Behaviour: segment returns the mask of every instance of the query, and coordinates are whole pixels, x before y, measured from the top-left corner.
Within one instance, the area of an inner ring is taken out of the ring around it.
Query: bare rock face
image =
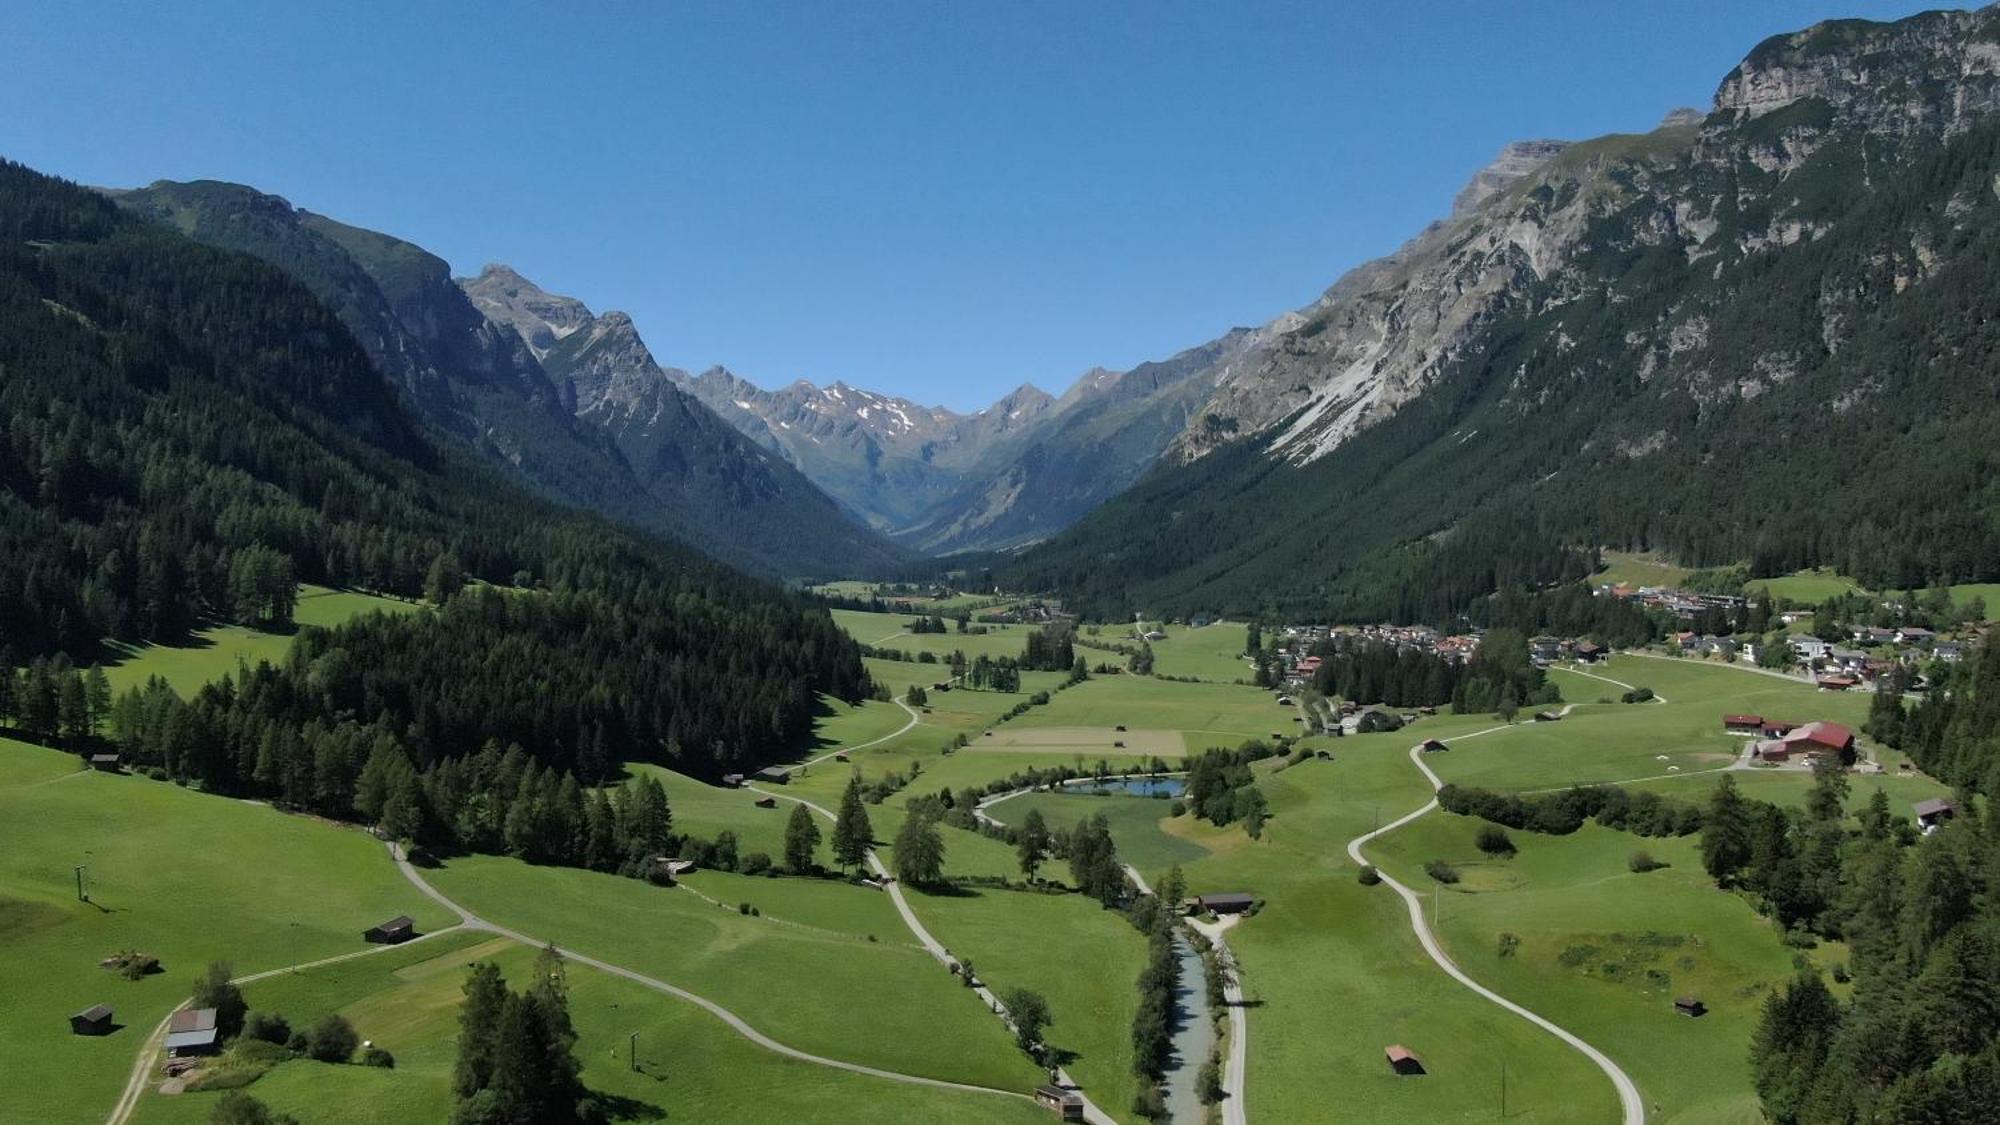
[[[1709,164],[1725,177],[1731,161],[1745,160],[1777,180],[1738,187],[1737,212],[1759,194],[1771,202],[1764,226],[1730,232],[1737,250],[1752,252],[1812,239],[1819,233],[1812,220],[1788,218],[1790,195],[1776,186],[1811,159],[1825,138],[1864,132],[1892,143],[1912,135],[1951,136],[2000,107],[2000,8],[1971,12],[1930,12],[1893,23],[1834,21],[1767,40],[1721,81],[1711,114],[1676,108],[1650,134],[1609,136],[1582,143],[1540,140],[1511,143],[1458,194],[1452,212],[1387,257],[1355,267],[1312,305],[1272,320],[1218,359],[1214,393],[1175,442],[1168,456],[1190,461],[1226,443],[1254,439],[1296,464],[1314,461],[1418,397],[1503,311],[1559,291],[1594,222],[1638,201],[1652,209],[1639,237],[1680,247],[1691,260],[1717,252],[1710,240],[1723,225],[1720,196],[1691,191],[1656,200],[1648,191],[1659,174],[1675,166]]]
[[[555,344],[592,321],[591,314],[582,302],[570,297],[549,294],[505,264],[488,263],[477,277],[460,281],[460,287],[482,313],[495,322],[512,327],[528,345],[538,360],[544,357]]]

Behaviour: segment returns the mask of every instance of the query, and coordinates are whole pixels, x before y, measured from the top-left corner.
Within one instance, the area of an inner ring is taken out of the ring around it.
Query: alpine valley
[[[1515,1122],[1530,1125],[1986,1125],[2000,1120],[2000,123],[2000,7],[1813,23],[1820,0],[1664,14],[1640,5],[1460,13],[1333,5],[640,5],[559,23],[534,4],[266,6],[252,19],[23,0],[0,57],[22,154],[130,184],[164,173],[241,177],[93,187],[0,158],[0,1121],[56,1125],[432,1125]],[[1105,323],[1075,300],[1006,305],[1079,254],[1137,277],[1172,256],[1099,254],[1131,232],[1187,251],[1174,207],[1203,207],[1201,282],[1312,266],[1328,167],[1380,192],[1382,146],[1443,189],[1502,138],[1458,111],[1426,123],[1469,147],[1414,154],[1400,121],[1498,91],[1495,66],[1552,121],[1593,108],[1646,131],[1506,144],[1435,221],[1323,264],[1294,310],[1124,370],[1013,371],[1010,347]],[[791,336],[746,337],[741,315],[822,349],[856,328],[870,373],[675,367],[711,342],[793,360]],[[630,292],[614,311],[585,280],[678,258],[679,340]],[[344,214],[402,214],[438,250],[301,208],[266,187]],[[1534,66],[1576,42],[1617,43],[1608,68]],[[979,410],[946,390],[1034,377]]]

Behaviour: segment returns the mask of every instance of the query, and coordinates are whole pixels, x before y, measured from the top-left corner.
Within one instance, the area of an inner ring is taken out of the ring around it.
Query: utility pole
[[[77,897],[80,902],[89,902],[86,886],[86,880],[87,864],[77,864],[74,868],[77,890]]]
[[[636,1058],[637,1031],[629,1033],[628,1046],[628,1059],[630,1068],[634,1073],[639,1070]]]
[[[1439,907],[1441,895],[1441,885],[1434,885],[1433,902],[1433,913],[1432,924],[1433,928],[1437,927],[1439,923]]]

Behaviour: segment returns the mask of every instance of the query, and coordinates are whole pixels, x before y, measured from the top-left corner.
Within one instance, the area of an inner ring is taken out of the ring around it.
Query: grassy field
[[[721,909],[687,892],[655,887],[639,881],[571,869],[534,867],[504,858],[473,856],[454,860],[432,875],[435,886],[483,916],[531,935],[659,977],[713,999],[780,1041],[818,1054],[916,1074],[1015,1090],[1033,1086],[1037,1071],[1010,1043],[1001,1026],[913,941],[885,894],[831,881],[697,877],[689,885],[729,904]],[[737,913],[734,902],[751,902],[761,913],[757,918]]]
[[[1763,1120],[1751,1084],[1747,1050],[1764,996],[1791,974],[1791,954],[1772,927],[1739,897],[1717,890],[1701,868],[1697,838],[1645,839],[1591,825],[1566,838],[1513,832],[1519,852],[1510,859],[1487,858],[1472,843],[1480,820],[1435,813],[1371,845],[1369,855],[1408,886],[1430,888],[1423,863],[1438,858],[1457,866],[1463,881],[1438,896],[1438,927],[1453,958],[1477,979],[1569,1028],[1614,1057],[1638,1083],[1656,1122],[1757,1122]],[[1627,858],[1641,848],[1671,866],[1641,875],[1630,872]],[[1698,1020],[1678,1015],[1672,1001],[1682,995],[1698,996],[1710,1011]],[[1845,959],[1835,947],[1814,952],[1824,963]],[[1501,954],[1501,934],[1513,934],[1519,943],[1510,954]]]
[[[1051,1046],[1073,1057],[1065,1066],[1099,1105],[1123,1120],[1139,1086],[1132,1073],[1131,1026],[1138,1004],[1136,980],[1145,960],[1145,938],[1121,916],[1078,894],[1055,895],[984,888],[949,896],[916,895],[913,905],[930,929],[957,956],[970,958],[980,979],[1004,998],[1009,989],[1024,986],[1046,996],[1055,1021],[1046,1038]]]
[[[1854,581],[1828,568],[1817,568],[1775,578],[1757,579],[1746,584],[1746,591],[1764,590],[1775,600],[1788,600],[1797,604],[1814,605],[1832,598],[1862,591],[1863,587]]]
[[[1653,586],[1678,587],[1692,571],[1676,565],[1653,553],[1623,552],[1606,550],[1601,553],[1607,568],[1591,577],[1590,582],[1595,585],[1623,583],[1634,586]]]
[[[1276,705],[1270,692],[1242,685],[1174,682],[1151,677],[1121,675],[1096,677],[1057,695],[1048,706],[1037,708],[1009,724],[1017,728],[1044,727],[1098,728],[1106,730],[1122,724],[1136,730],[1179,730],[1190,753],[1211,746],[1235,746],[1250,738],[1268,738],[1272,733],[1297,733],[1296,709]]]
[[[1187,677],[1224,683],[1248,682],[1255,673],[1254,667],[1243,658],[1248,631],[1243,623],[1215,622],[1202,627],[1168,626],[1162,629],[1169,635],[1163,640],[1150,642],[1155,658],[1155,673],[1164,676]],[[1100,653],[1085,651],[1094,664]]]
[[[183,696],[244,666],[280,661],[289,649],[292,635],[262,632],[234,625],[220,625],[197,631],[185,645],[113,646],[117,659],[105,663],[106,674],[116,692],[143,684],[153,675],[164,677]],[[306,584],[301,586],[295,618],[300,627],[332,627],[368,612],[409,613],[417,610],[417,603],[365,593],[330,589]]]
[[[1050,826],[1066,828],[1084,819],[1101,814],[1106,817],[1120,852],[1120,858],[1136,867],[1154,883],[1173,863],[1187,864],[1206,857],[1210,850],[1165,828],[1171,802],[1165,799],[1123,795],[1095,795],[1037,792],[1013,798],[992,808],[992,816],[1006,823],[1017,824],[1032,810],[1038,810]]]
[[[1019,657],[1025,648],[1027,636],[1038,627],[1027,625],[984,625],[984,634],[958,634],[949,621],[945,633],[911,634],[906,631],[916,614],[878,613],[837,609],[831,611],[836,623],[861,643],[909,652],[932,652],[942,657],[954,651],[963,651],[970,660],[980,655]]]
[[[754,1122],[791,1119],[860,1123],[892,1119],[938,1119],[984,1123],[1027,1123],[1041,1118],[1027,1101],[917,1087],[784,1058],[756,1047],[695,1006],[581,966],[571,966],[567,977],[584,1081],[590,1089],[614,1099],[619,1119]],[[470,934],[252,985],[245,992],[253,1008],[281,1011],[297,1026],[332,1011],[346,1016],[361,1035],[390,1049],[398,1061],[393,1071],[290,1060],[255,1081],[250,1092],[274,1108],[318,1125],[377,1125],[384,1122],[441,1122],[449,1116],[458,1006],[465,967],[478,960],[494,960],[517,989],[532,963],[534,951],[503,939]],[[218,1093],[146,1097],[135,1120],[142,1125],[194,1125],[207,1121]],[[637,1034],[637,1070],[632,1067],[629,1036]]]
[[[0,739],[0,962],[10,966],[0,1013],[0,1049],[11,1059],[34,1059],[34,1066],[0,1066],[0,1120],[95,1123],[115,1102],[143,1037],[187,994],[192,980],[209,960],[228,960],[241,974],[361,949],[363,928],[406,912],[424,929],[446,925],[449,917],[398,875],[379,844],[361,832],[136,777],[79,772],[73,755]],[[159,956],[165,972],[131,983],[97,967],[100,959],[129,947]],[[99,1038],[70,1036],[66,1016],[100,1002],[113,1006],[121,1031]],[[90,904],[77,901],[74,866],[87,863]]]

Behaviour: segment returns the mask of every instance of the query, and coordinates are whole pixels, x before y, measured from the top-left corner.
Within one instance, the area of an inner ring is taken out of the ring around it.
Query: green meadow
[[[1034,1085],[1036,1069],[1012,1046],[1001,1025],[914,941],[884,893],[835,881],[787,878],[692,879],[689,886],[724,904],[717,906],[686,890],[657,887],[637,880],[573,869],[535,866],[500,857],[470,856],[453,860],[430,875],[433,885],[481,916],[545,941],[658,977],[722,1004],[774,1039],[815,1054],[919,1075],[1016,1091]],[[739,913],[742,902],[757,908],[757,917]]]
[[[1748,1063],[1749,1045],[1764,997],[1792,973],[1792,951],[1743,898],[1718,890],[1700,866],[1698,838],[1643,838],[1590,825],[1564,838],[1512,831],[1518,852],[1509,859],[1488,858],[1473,843],[1479,820],[1439,812],[1392,833],[1367,849],[1386,871],[1415,889],[1437,887],[1424,871],[1426,861],[1443,860],[1458,868],[1462,882],[1434,893],[1438,929],[1450,954],[1474,978],[1568,1028],[1612,1056],[1638,1083],[1656,1122],[1761,1122]],[[1629,856],[1640,849],[1670,866],[1639,875],[1629,870]],[[1676,1014],[1674,999],[1694,995],[1709,1008],[1700,1019]],[[1813,953],[1824,964],[1845,959],[1834,949]]]
[[[1149,642],[1154,654],[1154,671],[1161,676],[1188,677],[1224,683],[1249,682],[1256,670],[1244,657],[1248,636],[1247,624],[1231,622],[1214,622],[1200,627],[1169,625],[1158,627],[1167,634],[1165,639]],[[1101,654],[1085,649],[1094,664]],[[1106,637],[1132,644],[1137,641]]]
[[[794,1060],[763,1050],[693,1005],[578,964],[566,972],[584,1083],[611,1101],[616,1118],[755,1123],[788,1119],[861,1123],[884,1120],[938,1119],[1000,1125],[1041,1119],[1027,1100],[921,1087]],[[329,1065],[301,1059],[284,1062],[254,1082],[249,1091],[273,1108],[309,1122],[351,1125],[444,1120],[449,1116],[460,989],[468,964],[493,960],[517,989],[533,963],[534,951],[505,939],[470,934],[252,984],[245,991],[252,1008],[284,1012],[296,1027],[332,1011],[347,1017],[362,1037],[386,1047],[397,1057],[394,1070]],[[142,1125],[194,1125],[207,1121],[218,1093],[146,1097],[134,1119]]]
[[[428,930],[455,920],[400,877],[379,843],[362,832],[133,776],[80,771],[73,755],[0,739],[0,963],[9,966],[0,1018],[0,1043],[9,1059],[35,1062],[0,1067],[0,1105],[9,1119],[42,1122],[98,1122],[114,1103],[146,1035],[189,991],[190,983],[210,960],[228,961],[241,974],[364,949],[362,929],[405,912]],[[99,960],[127,948],[157,955],[165,971],[132,983],[98,967]],[[120,1030],[106,1037],[71,1036],[66,1017],[99,1002],[113,1007]],[[85,864],[89,903],[77,901],[75,866]]]
[[[105,661],[106,674],[116,692],[144,684],[151,676],[160,675],[184,696],[245,666],[281,661],[291,646],[292,634],[263,632],[235,625],[217,625],[194,632],[185,644],[132,646],[112,644],[114,659]],[[369,612],[406,613],[417,611],[418,603],[378,595],[301,584],[294,620],[301,627],[332,627]]]

